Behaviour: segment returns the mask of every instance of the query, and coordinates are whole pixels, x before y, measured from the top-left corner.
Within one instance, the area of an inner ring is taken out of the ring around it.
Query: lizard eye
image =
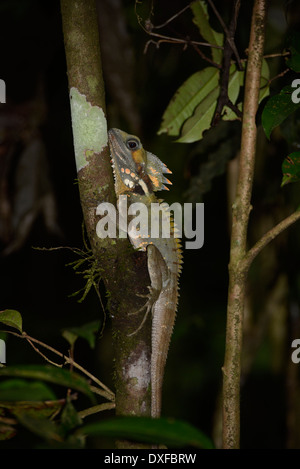
[[[126,144],[129,150],[137,150],[135,149],[139,148],[139,144],[140,145],[138,140],[134,138],[131,138],[127,140]]]

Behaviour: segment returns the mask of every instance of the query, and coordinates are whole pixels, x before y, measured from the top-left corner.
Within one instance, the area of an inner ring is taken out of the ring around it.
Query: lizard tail
[[[173,330],[173,326],[175,321],[177,301],[177,277],[172,275],[170,283],[166,289],[162,291],[158,301],[153,305],[152,334],[152,347],[151,370],[151,418],[159,418],[161,412],[162,390],[162,385],[169,346]]]

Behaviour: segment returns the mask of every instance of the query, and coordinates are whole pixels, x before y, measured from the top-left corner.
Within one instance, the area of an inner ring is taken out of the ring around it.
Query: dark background
[[[25,332],[65,352],[69,346],[60,334],[63,327],[76,326],[98,319],[103,320],[103,313],[95,292],[90,292],[83,304],[69,296],[84,286],[84,279],[66,264],[77,259],[71,250],[40,251],[32,248],[62,246],[82,248],[82,214],[78,195],[70,116],[67,79],[59,2],[31,0],[11,1],[1,0],[0,5],[0,78],[6,81],[7,103],[0,105],[1,239],[1,274],[0,307],[19,310],[23,317]],[[160,157],[173,172],[171,192],[164,196],[168,202],[205,202],[205,241],[203,249],[185,251],[178,316],[169,354],[164,388],[163,415],[186,419],[219,442],[221,373],[224,355],[229,249],[228,161],[235,159],[239,147],[240,123],[225,123],[208,132],[203,141],[192,144],[180,144],[165,135],[157,136],[163,112],[178,87],[193,73],[207,65],[192,47],[165,43],[157,47],[138,24],[133,1],[107,0],[102,2],[99,19],[102,56],[107,95],[109,127],[117,127],[139,135],[145,147]],[[241,401],[241,440],[243,448],[275,448],[300,447],[298,432],[299,384],[298,367],[291,362],[291,341],[298,337],[300,280],[299,271],[299,226],[293,226],[260,255],[250,272],[245,328],[245,351]],[[282,160],[299,146],[299,118],[294,114],[268,143],[259,126],[258,153],[249,239],[250,244],[299,205],[299,183],[280,189]],[[270,1],[265,53],[281,53],[290,32],[299,29],[300,11],[297,1]],[[84,341],[78,341],[74,358],[111,387],[113,375],[109,318],[95,354]],[[41,363],[42,359],[25,343],[10,336],[7,340],[7,364]],[[189,10],[161,30],[163,35],[201,40]],[[252,2],[242,2],[236,38],[239,53],[244,59],[249,37]],[[154,1],[153,24],[161,24],[184,7],[187,1]],[[2,447],[31,448],[38,441],[22,431],[14,440],[1,443]],[[295,74],[289,73],[271,83],[271,95],[290,83]],[[229,23],[232,1],[215,1],[224,21]],[[269,60],[272,77],[286,69],[283,58]],[[149,17],[151,2],[145,1],[136,8],[144,19]],[[212,13],[211,22],[216,30],[222,30]],[[106,304],[105,290],[101,287],[102,302]],[[258,113],[258,126],[260,121],[263,102]],[[208,165],[209,155],[213,155],[212,164]]]

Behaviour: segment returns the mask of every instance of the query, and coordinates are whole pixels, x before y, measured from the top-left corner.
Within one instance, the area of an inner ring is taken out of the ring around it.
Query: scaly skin
[[[152,340],[151,363],[151,415],[154,419],[160,416],[161,408],[161,399],[163,376],[177,308],[178,296],[178,280],[181,270],[182,256],[179,242],[176,238],[172,221],[170,222],[170,238],[161,238],[161,229],[158,237],[146,237],[128,235],[131,242],[136,249],[147,251],[147,262],[151,285],[149,289],[150,293],[147,301],[143,308],[146,312],[141,327],[150,311],[152,312]],[[110,129],[109,134],[109,141],[115,180],[115,190],[117,198],[121,195],[128,195],[128,205],[137,202],[144,203],[148,209],[148,227],[150,233],[151,221],[151,204],[159,202],[162,210],[167,214],[167,206],[155,197],[154,191],[168,188],[164,185],[171,183],[164,177],[163,173],[170,173],[167,167],[154,155],[145,151],[138,137],[126,133],[118,129]]]

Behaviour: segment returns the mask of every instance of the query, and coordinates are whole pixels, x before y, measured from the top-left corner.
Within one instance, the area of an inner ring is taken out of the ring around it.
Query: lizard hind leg
[[[151,286],[148,286],[149,292],[151,292],[147,295],[137,295],[137,296],[148,299],[146,303],[139,309],[138,310],[128,314],[130,316],[138,314],[145,310],[147,310],[146,311],[143,318],[141,323],[135,331],[129,334],[128,333],[128,337],[132,336],[138,333],[141,329],[145,323],[149,314],[150,311],[152,311],[153,306],[158,297],[159,296]]]
[[[138,295],[141,297],[146,297],[147,301],[144,306],[137,311],[130,314],[137,314],[146,309],[146,312],[142,321],[139,327],[132,333],[129,336],[135,335],[142,327],[145,323],[150,311],[153,311],[154,304],[158,300],[160,293],[162,289],[162,276],[166,268],[164,262],[160,253],[158,249],[152,244],[147,246],[147,261],[149,276],[150,276],[151,286],[148,286],[149,291],[149,295]]]

